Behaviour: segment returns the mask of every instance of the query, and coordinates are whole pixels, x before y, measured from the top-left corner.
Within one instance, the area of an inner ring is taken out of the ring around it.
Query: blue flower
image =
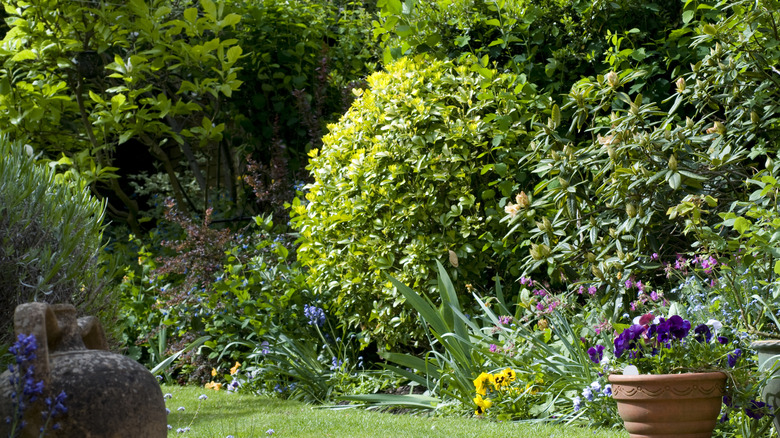
[[[646,329],[643,325],[634,324],[625,330],[615,339],[614,344],[615,349],[614,351],[615,357],[620,358],[625,350],[633,349],[636,345],[635,341],[643,334]]]
[[[657,326],[658,341],[663,342],[667,342],[676,339],[680,340],[687,336],[691,326],[690,321],[684,319],[678,315],[674,315],[667,320],[662,320]]]
[[[573,401],[573,408],[574,412],[576,412],[580,410],[581,406],[581,399],[579,396],[575,396],[572,401]]]
[[[760,419],[766,415],[767,411],[771,411],[772,407],[763,402],[754,400],[750,402],[749,406],[744,409],[747,416],[754,419]]]
[[[317,325],[318,327],[322,327],[326,319],[324,311],[322,308],[320,308],[306,304],[304,307],[304,314],[309,320],[309,325]]]
[[[582,395],[586,400],[591,401],[593,400],[593,393],[591,388],[589,387],[585,387],[582,392]]]
[[[728,366],[731,368],[735,367],[738,358],[740,357],[742,353],[741,349],[737,348],[733,352],[728,354],[727,356]]]

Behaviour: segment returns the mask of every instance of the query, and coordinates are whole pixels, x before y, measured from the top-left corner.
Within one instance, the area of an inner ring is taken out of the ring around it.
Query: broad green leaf
[[[674,190],[676,190],[680,188],[681,184],[681,174],[678,172],[673,172],[669,178],[668,180],[670,187]]]
[[[552,114],[551,116],[553,124],[552,129],[555,129],[560,126],[561,120],[561,112],[559,106],[555,104],[552,109]]]
[[[751,224],[751,222],[747,219],[743,217],[737,217],[734,222],[733,228],[736,230],[741,234],[744,234],[750,228]]]
[[[238,60],[242,53],[242,50],[240,46],[234,46],[227,50],[227,58],[230,63],[234,63]]]
[[[119,144],[122,144],[128,141],[132,137],[134,133],[131,129],[127,131],[123,132],[120,135],[119,140]]]
[[[183,17],[189,22],[194,24],[197,20],[198,14],[198,10],[195,8],[187,8],[183,13]]]
[[[119,107],[126,102],[126,96],[123,94],[116,94],[118,95],[114,95],[111,99],[112,106],[117,107]]]
[[[91,100],[97,103],[105,103],[103,99],[98,95],[91,90],[90,91],[89,89],[88,94]]]
[[[216,20],[217,16],[217,9],[215,4],[214,1],[210,0],[201,0],[201,6],[202,6],[205,13]]]
[[[37,58],[36,54],[33,51],[29,49],[25,49],[18,52],[10,59],[13,61],[17,61],[32,60]]]
[[[220,21],[219,25],[222,27],[233,26],[237,24],[241,21],[241,16],[237,14],[233,13],[227,15],[224,19]]]

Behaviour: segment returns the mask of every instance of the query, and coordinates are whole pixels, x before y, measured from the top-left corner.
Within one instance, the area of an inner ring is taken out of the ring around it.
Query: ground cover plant
[[[758,393],[762,379],[750,341],[780,338],[780,269],[777,165],[780,16],[777,1],[501,1],[491,0],[288,2],[274,0],[130,3],[48,8],[37,0],[5,2],[8,30],[0,51],[0,130],[29,143],[65,184],[79,180],[107,204],[110,217],[104,255],[123,267],[110,289],[121,317],[113,325],[124,353],[142,362],[169,385],[172,433],[242,436],[322,434],[320,428],[339,436],[396,430],[463,436],[509,433],[573,436],[621,428],[606,376],[624,366],[675,359],[674,371],[702,365],[665,349],[665,332],[681,333],[669,344],[687,351],[705,349],[730,378],[715,436],[765,436],[771,421]],[[356,408],[406,409],[418,416],[383,416]],[[265,410],[242,407],[258,404],[294,414],[289,422]],[[319,410],[275,398],[339,407],[345,411]],[[19,254],[20,245],[1,236],[4,254]],[[58,213],[82,204],[78,198],[64,196]],[[77,241],[100,249],[100,236],[75,236]],[[96,77],[81,60],[97,51]],[[139,167],[124,160],[128,153],[148,162]],[[21,158],[27,148],[21,142],[8,146]],[[43,184],[50,176],[34,173],[28,179]],[[4,183],[0,197],[18,188]],[[40,31],[53,22],[58,35]],[[2,288],[3,299],[14,297],[12,288]],[[35,278],[33,263],[20,264]]]

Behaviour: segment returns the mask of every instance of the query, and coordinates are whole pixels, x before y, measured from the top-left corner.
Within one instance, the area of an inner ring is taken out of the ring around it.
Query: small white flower
[[[717,334],[722,328],[723,326],[721,322],[717,320],[713,319],[709,319],[705,324],[711,327],[713,331],[713,332]]]
[[[597,381],[595,381],[590,384],[590,388],[594,391],[599,391],[601,390],[601,386],[599,382]]]

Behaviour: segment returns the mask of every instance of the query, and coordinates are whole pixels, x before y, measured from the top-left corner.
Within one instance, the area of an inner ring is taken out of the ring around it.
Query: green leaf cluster
[[[270,234],[270,222],[259,221],[265,227],[251,231],[252,243],[245,237],[225,250],[220,269],[209,276],[205,273],[198,283],[183,291],[184,275],[171,272],[163,273],[160,267],[166,260],[159,255],[166,253],[154,244],[160,240],[175,238],[167,234],[153,234],[147,247],[138,238],[133,242],[138,248],[138,264],[128,266],[121,284],[123,316],[121,325],[123,341],[129,346],[128,355],[151,367],[161,363],[165,357],[180,350],[197,338],[207,336],[199,350],[180,356],[177,369],[183,368],[184,372],[171,370],[169,374],[183,380],[199,382],[209,378],[205,364],[216,368],[221,362],[243,360],[273,327],[279,327],[292,334],[297,333],[307,293],[304,274],[292,259],[291,242],[280,235]]]
[[[743,185],[769,157],[776,155],[778,93],[771,65],[776,64],[777,49],[759,53],[758,47],[776,45],[777,33],[771,23],[777,20],[775,12],[738,3],[720,11],[719,21],[712,25],[699,22],[691,37],[691,64],[676,80],[673,88],[664,99],[655,100],[644,96],[634,82],[647,74],[644,70],[613,71],[579,81],[563,100],[560,124],[552,107],[548,124],[536,124],[534,146],[518,165],[531,169],[539,179],[534,190],[536,209],[549,215],[550,226],[537,226],[526,246],[543,245],[551,250],[545,257],[527,258],[529,271],[545,267],[552,278],[564,278],[570,283],[592,280],[606,286],[605,304],[613,302],[621,280],[660,266],[649,259],[650,254],[673,255],[698,247],[713,248],[709,240],[718,240],[711,227],[719,222],[719,214],[739,207],[731,202],[749,197]],[[706,239],[689,234],[694,229],[709,234]]]
[[[10,0],[4,3],[10,28],[0,46],[0,129],[53,156],[65,152],[69,161],[57,162],[66,171],[73,168],[90,182],[98,193],[112,195],[111,213],[123,219],[137,232],[140,219],[138,203],[118,181],[116,156],[119,149],[143,148],[145,154],[154,158],[167,175],[179,205],[202,210],[213,190],[223,190],[236,197],[232,150],[224,146],[224,133],[231,119],[221,105],[239,89],[238,71],[242,50],[228,32],[240,22],[241,16],[225,10],[224,2],[203,1],[174,4],[165,0],[91,4],[62,2]],[[188,183],[179,179],[185,169],[197,183],[197,196],[190,200],[182,187]]]
[[[501,219],[505,205],[527,183],[527,172],[515,166],[522,146],[530,140],[526,130],[530,120],[529,109],[541,104],[532,86],[516,75],[499,73],[488,66],[485,59],[470,59],[457,64],[424,58],[400,60],[368,78],[369,86],[339,123],[330,126],[321,151],[312,151],[309,168],[314,179],[304,199],[296,199],[292,206],[293,221],[302,236],[298,259],[309,268],[309,281],[334,314],[351,327],[360,327],[382,344],[411,343],[419,331],[414,317],[400,305],[405,300],[382,276],[383,271],[394,272],[398,279],[424,292],[436,281],[431,269],[435,260],[449,259],[457,280],[480,288],[487,272],[515,275],[521,272],[515,246],[504,246]]]
[[[386,64],[399,57],[428,53],[440,58],[456,59],[468,52],[481,57],[486,55],[503,68],[525,76],[541,90],[564,92],[578,79],[603,69],[606,63],[636,63],[664,52],[665,31],[680,24],[682,9],[679,1],[663,0],[644,2],[630,0],[604,1],[579,0],[571,1],[442,0],[432,1],[406,0],[379,0],[379,15],[373,23],[374,34],[383,50],[383,59]],[[604,53],[611,53],[611,58],[601,58]]]
[[[272,147],[276,141],[283,140],[293,172],[306,166],[306,153],[310,147],[318,147],[326,124],[334,121],[345,112],[354,97],[349,90],[359,85],[364,77],[370,73],[377,57],[370,31],[371,14],[361,1],[257,0],[250,2],[230,2],[232,7],[242,14],[242,23],[234,34],[247,54],[239,63],[242,69],[238,77],[244,82],[241,94],[230,101],[244,117],[240,125],[252,140],[252,148],[257,156],[269,156],[276,152]]]

